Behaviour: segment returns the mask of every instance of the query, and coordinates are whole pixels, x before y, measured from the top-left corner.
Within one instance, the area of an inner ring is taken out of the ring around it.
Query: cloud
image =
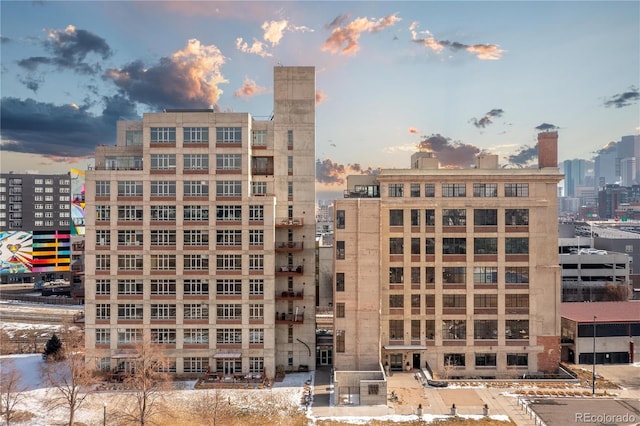
[[[419,22],[412,22],[409,28],[412,35],[412,41],[416,43],[421,44],[426,47],[437,53],[441,53],[444,49],[448,49],[452,51],[458,51],[463,50],[473,54],[480,60],[497,60],[501,58],[504,52],[498,45],[492,44],[476,44],[470,45],[461,43],[456,41],[440,40],[437,39],[428,31],[421,32],[427,36],[419,38],[417,30],[419,26]]]
[[[507,157],[507,161],[512,164],[521,165],[525,165],[527,164],[538,156],[538,148],[537,144],[532,147],[527,145],[520,147],[516,153],[511,155]]]
[[[28,75],[24,77],[19,77],[19,81],[29,89],[35,93],[38,91],[41,84],[45,82],[43,77],[39,77],[37,78],[30,75]]]
[[[69,69],[81,74],[86,74],[90,75],[98,73],[101,69],[100,63],[98,62],[92,64],[85,61],[88,55],[93,54],[97,55],[100,59],[105,60],[109,58],[112,54],[112,50],[104,39],[86,30],[80,29],[76,29],[73,25],[69,25],[63,30],[48,30],[48,38],[42,42],[42,46],[53,56],[37,56],[31,57],[18,61],[18,65],[30,71],[34,71],[41,65],[51,65],[61,68]]]
[[[607,100],[604,101],[604,106],[608,108],[613,106],[616,108],[622,108],[630,105],[640,100],[640,93],[637,87],[631,86],[627,92],[620,93],[612,96]]]
[[[324,28],[328,30],[342,26],[347,24],[347,23],[350,18],[350,14],[346,14],[342,15],[339,15],[335,18],[329,23],[324,26]]]
[[[435,134],[422,140],[419,144],[417,149],[424,150],[435,153],[439,162],[443,167],[458,168],[465,168],[474,163],[475,156],[483,151],[479,148],[475,146],[452,140],[439,134]]]
[[[358,43],[360,37],[363,32],[369,32],[373,33],[378,32],[393,25],[401,20],[396,13],[376,20],[371,20],[368,18],[358,18],[345,25],[345,19],[341,16],[334,19],[330,25],[337,23],[341,25],[333,29],[330,36],[325,42],[322,48],[323,51],[329,51],[334,54],[339,53],[342,55],[353,55],[361,49]]]
[[[148,68],[140,61],[135,61],[121,68],[108,69],[102,78],[113,82],[130,100],[148,105],[159,109],[166,108],[190,108],[209,107],[217,102],[222,92],[218,85],[228,82],[221,73],[221,67],[225,62],[225,58],[215,45],[203,45],[196,39],[190,39],[184,49],[176,52],[170,57],[163,57],[155,64]]]
[[[240,37],[236,38],[236,48],[240,51],[244,53],[253,54],[257,55],[261,57],[271,57],[272,54],[266,51],[266,47],[265,44],[254,38],[251,46]]]
[[[285,32],[303,32],[308,31],[313,32],[313,30],[304,26],[294,26],[284,19],[277,21],[265,21],[261,27],[263,31],[263,39],[273,47],[279,44],[283,37]],[[241,36],[236,39],[236,48],[244,53],[255,54],[261,57],[269,57],[273,56],[272,53],[268,52],[266,43],[264,43],[254,38],[251,45],[247,42],[245,42]]]
[[[558,129],[558,127],[552,124],[547,123],[543,123],[535,127],[535,129],[541,131],[554,130]]]
[[[418,134],[419,132],[419,130],[415,128],[411,127],[408,129],[408,133],[413,134]]]
[[[0,43],[7,43],[11,41],[13,41],[8,37],[4,36],[0,36]]]
[[[316,182],[330,186],[337,185],[341,185],[345,183],[346,175],[351,174],[376,175],[380,173],[380,168],[364,168],[358,163],[344,165],[334,162],[330,159],[326,159],[322,161],[319,158],[316,162]]]
[[[267,88],[259,86],[254,81],[250,79],[245,77],[245,79],[242,87],[238,89],[233,93],[234,97],[243,97],[247,98],[262,94],[267,93]]]
[[[323,92],[319,90],[317,90],[315,95],[316,101],[316,105],[320,105],[322,103],[327,99],[327,95]]]
[[[492,124],[494,118],[503,116],[504,111],[501,109],[493,109],[488,112],[480,119],[473,118],[469,121],[472,122],[475,127],[480,128],[484,128],[488,125]]]
[[[104,108],[101,115],[97,116],[90,113],[87,105],[78,106],[74,104],[66,105],[56,105],[29,99],[24,100],[12,97],[2,98],[0,105],[0,124],[3,133],[2,150],[54,156],[79,157],[94,154],[96,144],[114,144],[116,131],[116,120],[137,118],[134,104],[120,95],[102,98]]]

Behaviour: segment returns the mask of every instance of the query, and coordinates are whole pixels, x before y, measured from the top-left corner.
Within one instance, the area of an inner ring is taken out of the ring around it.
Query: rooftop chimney
[[[556,168],[558,167],[557,153],[558,131],[551,131],[549,132],[542,132],[538,134],[538,162],[539,168],[551,167]]]

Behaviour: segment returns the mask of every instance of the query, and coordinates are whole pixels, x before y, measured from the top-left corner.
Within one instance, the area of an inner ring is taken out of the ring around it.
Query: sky
[[[341,191],[347,174],[374,173],[381,168],[409,168],[409,156],[419,147],[435,152],[444,167],[467,167],[479,151],[499,155],[501,165],[534,164],[537,132],[556,129],[559,134],[559,161],[576,158],[590,159],[609,143],[640,132],[640,1],[603,1],[295,1],[175,2],[165,1],[1,1],[0,164],[3,172],[35,170],[44,173],[65,172],[91,164],[95,145],[115,143],[116,120],[140,119],[145,112],[157,112],[165,108],[200,108],[213,106],[218,111],[248,112],[260,120],[273,112],[273,66],[314,66],[316,70],[316,128],[317,190]]]

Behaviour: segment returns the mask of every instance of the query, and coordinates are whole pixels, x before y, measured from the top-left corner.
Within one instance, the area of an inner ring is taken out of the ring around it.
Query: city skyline
[[[164,108],[214,108],[220,111],[249,112],[258,119],[270,119],[273,67],[280,65],[311,65],[316,67],[316,157],[319,162],[317,191],[341,191],[347,174],[373,173],[380,168],[407,168],[407,157],[419,146],[437,152],[444,166],[466,166],[480,150],[500,155],[500,163],[526,164],[534,157],[537,131],[555,129],[559,130],[559,161],[576,158],[591,159],[601,148],[625,135],[639,133],[640,3],[634,2],[124,2],[2,2],[2,170],[60,172],[90,164],[96,145],[115,143],[115,122],[120,119],[139,119],[142,113],[160,111]]]

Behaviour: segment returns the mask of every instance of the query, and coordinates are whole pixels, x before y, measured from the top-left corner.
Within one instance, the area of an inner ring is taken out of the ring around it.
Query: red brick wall
[[[551,373],[557,372],[561,357],[560,338],[559,336],[537,336],[537,346],[542,346],[543,350],[538,355],[538,369],[540,372]]]

